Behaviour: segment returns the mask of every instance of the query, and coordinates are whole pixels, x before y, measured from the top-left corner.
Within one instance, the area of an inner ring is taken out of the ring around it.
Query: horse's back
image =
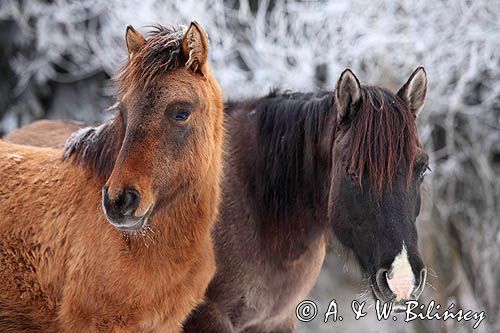
[[[0,166],[2,170],[6,167],[15,165],[26,168],[33,168],[38,164],[46,162],[52,162],[61,161],[62,153],[62,149],[56,148],[25,146],[21,144],[9,142],[3,139],[0,139]]]
[[[31,147],[14,144],[0,140],[0,177],[2,181],[0,188],[0,199],[2,203],[2,207],[0,207],[0,213],[4,218],[10,214],[17,214],[21,211],[25,210],[33,212],[34,205],[39,200],[46,200],[50,201],[49,197],[56,186],[56,183],[66,176],[64,170],[62,158],[62,150],[58,149]]]
[[[85,126],[83,122],[56,120],[39,120],[15,130],[4,137],[4,140],[21,144],[42,147],[61,147],[69,136],[74,132]]]

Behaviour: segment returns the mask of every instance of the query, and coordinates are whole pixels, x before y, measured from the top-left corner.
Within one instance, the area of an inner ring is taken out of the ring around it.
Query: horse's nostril
[[[377,297],[385,302],[390,300],[394,297],[389,287],[387,280],[387,276],[389,272],[389,270],[385,269],[379,269],[377,273],[376,274],[376,295]]]
[[[121,213],[125,216],[133,215],[139,204],[140,197],[139,192],[132,188],[128,188],[122,193],[123,197],[122,201],[119,207]]]
[[[412,296],[416,299],[418,299],[422,293],[424,289],[426,284],[427,274],[427,270],[428,269],[424,268],[420,271],[419,278],[419,283],[415,290],[413,291]]]
[[[123,216],[129,216],[133,214],[139,205],[140,199],[140,195],[138,191],[132,188],[126,188],[119,197],[117,203],[117,207],[120,212]]]
[[[127,188],[116,197],[111,199],[108,192],[108,188],[105,186],[102,191],[102,199],[104,210],[108,218],[112,219],[115,223],[119,223],[124,218],[128,216],[132,216],[135,212],[139,205],[140,201],[140,195],[138,191],[132,188]]]
[[[111,207],[111,201],[109,197],[108,188],[107,186],[104,186],[102,190],[102,196],[103,204],[106,210],[109,210]]]

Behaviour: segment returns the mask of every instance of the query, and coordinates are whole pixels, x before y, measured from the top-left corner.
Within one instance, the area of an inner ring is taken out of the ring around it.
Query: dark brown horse
[[[418,298],[425,284],[426,270],[418,252],[415,222],[420,210],[420,188],[427,165],[427,156],[419,143],[415,121],[425,101],[427,78],[423,68],[418,68],[396,95],[382,88],[361,85],[352,72],[347,70],[341,75],[334,93],[308,94],[285,94],[273,93],[265,97],[240,103],[229,103],[226,115],[227,139],[221,212],[213,233],[216,240],[217,272],[207,292],[207,302],[194,311],[185,326],[187,332],[292,332],[296,325],[295,306],[308,295],[321,269],[327,245],[333,236],[354,253],[367,277],[375,297],[383,301],[393,301],[399,304],[405,300]],[[31,134],[29,130],[19,129],[26,138]]]
[[[219,201],[222,145],[222,100],[220,90],[208,67],[208,40],[200,24],[192,23],[188,30],[158,27],[147,40],[131,27],[127,27],[126,40],[130,56],[118,80],[119,110],[112,120],[96,128],[84,128],[73,134],[66,144],[65,150],[22,146],[0,141],[0,236],[0,332],[177,332],[192,308],[202,301],[207,286],[215,271],[215,261],[210,231],[216,216]]]
[[[379,87],[363,86],[349,69],[343,72],[333,93],[313,94],[272,94],[263,98],[229,105],[226,122],[228,134],[221,214],[215,227],[214,234],[216,244],[217,272],[207,291],[207,302],[194,311],[185,325],[185,332],[293,332],[296,324],[295,309],[298,303],[305,298],[314,284],[322,265],[327,244],[333,234],[343,245],[352,250],[369,279],[374,296],[383,301],[392,301],[399,305],[406,300],[418,298],[425,286],[426,270],[418,251],[415,221],[420,209],[420,185],[427,167],[428,158],[419,143],[415,120],[424,103],[427,83],[425,71],[419,67],[396,95]]]

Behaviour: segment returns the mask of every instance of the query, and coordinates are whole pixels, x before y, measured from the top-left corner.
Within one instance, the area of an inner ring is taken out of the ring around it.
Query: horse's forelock
[[[139,88],[145,89],[161,75],[170,70],[177,68],[181,65],[183,60],[182,43],[182,39],[185,28],[181,26],[176,27],[172,26],[167,27],[156,24],[148,34],[149,37],[144,46],[127,61],[121,69],[117,80],[119,95],[123,96],[128,89]]]
[[[352,120],[351,128],[353,135],[351,142],[348,148],[350,157],[349,172],[356,174],[361,187],[362,175],[366,172],[369,178],[371,190],[379,199],[386,185],[389,191],[396,176],[397,170],[401,167],[406,167],[408,171],[405,176],[408,183],[413,175],[413,164],[415,160],[419,143],[415,120],[407,105],[397,96],[384,89],[376,87],[362,87],[362,101],[359,110]]]

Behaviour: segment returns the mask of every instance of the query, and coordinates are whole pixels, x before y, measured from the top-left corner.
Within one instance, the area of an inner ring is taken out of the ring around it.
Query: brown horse
[[[424,68],[418,68],[396,95],[382,88],[361,85],[352,72],[347,69],[340,77],[335,91],[317,94],[285,94],[273,93],[265,97],[239,103],[228,103],[226,114],[227,139],[221,211],[213,232],[216,245],[217,272],[207,291],[207,300],[191,316],[184,328],[188,332],[293,332],[296,324],[295,308],[307,295],[314,284],[321,268],[327,246],[332,236],[354,253],[375,297],[383,301],[394,301],[397,308],[405,299],[417,299],[425,286],[426,270],[418,252],[415,222],[420,210],[420,188],[429,159],[419,143],[415,121],[425,102],[427,80]],[[33,132],[23,127],[16,132],[27,140]],[[39,131],[44,131],[44,125],[35,123]]]
[[[0,175],[3,180],[0,189],[0,332],[36,331],[41,332],[178,332],[187,314],[202,300],[207,286],[215,271],[215,262],[210,231],[218,210],[220,186],[223,109],[220,89],[207,64],[208,40],[200,25],[193,22],[188,29],[157,27],[147,40],[131,27],[127,28],[126,36],[129,58],[118,79],[120,107],[113,119],[99,127],[81,129],[68,140],[64,151],[51,148],[37,148],[0,142]]]

